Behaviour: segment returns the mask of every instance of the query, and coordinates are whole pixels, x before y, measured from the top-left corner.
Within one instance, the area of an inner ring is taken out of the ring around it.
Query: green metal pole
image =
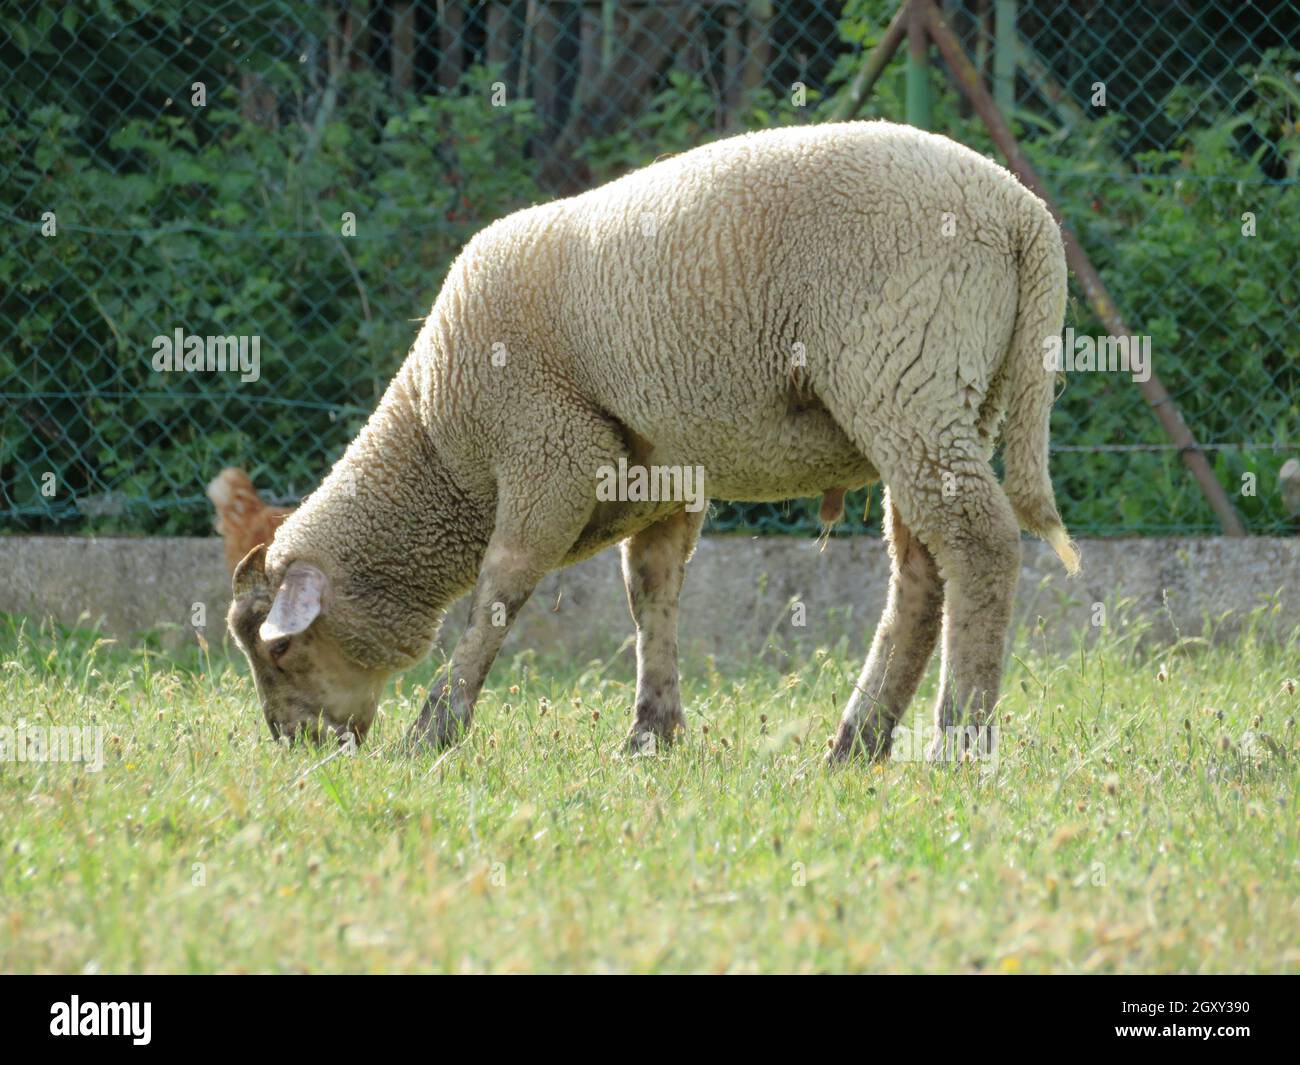
[[[928,37],[925,21],[925,11],[922,4],[909,0],[910,9],[908,13],[908,52],[906,64],[906,117],[909,124],[921,129],[929,129],[931,124],[931,110],[927,59]]]
[[[602,31],[601,52],[601,71],[608,70],[612,61],[614,45],[616,9],[616,0],[603,0],[601,12]]]
[[[994,102],[1009,122],[1015,105],[1015,82],[1019,43],[1016,26],[1017,18],[1017,0],[995,0]]]

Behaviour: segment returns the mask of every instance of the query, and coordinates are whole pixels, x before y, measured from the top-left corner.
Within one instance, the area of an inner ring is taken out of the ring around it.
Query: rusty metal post
[[[907,122],[914,127],[929,130],[931,125],[931,116],[928,63],[929,37],[926,31],[925,10],[920,5],[908,4],[908,50],[906,64],[906,108]]]
[[[870,94],[877,80],[897,50],[907,29],[908,21],[907,13],[911,5],[911,0],[905,0],[899,7],[887,27],[883,36],[869,55],[866,62],[855,76],[846,98],[839,108],[830,117],[830,121],[847,121],[855,117]]]

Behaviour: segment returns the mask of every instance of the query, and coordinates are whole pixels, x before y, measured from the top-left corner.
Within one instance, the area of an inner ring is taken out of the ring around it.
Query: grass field
[[[1138,653],[1140,625],[1070,655],[1046,652],[1031,631],[1018,634],[1006,685],[997,762],[941,767],[906,761],[827,772],[821,758],[861,656],[844,645],[730,675],[700,668],[683,676],[691,733],[683,746],[649,758],[615,753],[630,720],[631,668],[627,661],[549,667],[524,653],[494,669],[469,741],[444,757],[405,754],[400,744],[433,666],[390,691],[370,740],[355,756],[272,744],[244,669],[217,651],[170,656],[0,619],[0,725],[102,725],[104,765],[0,761],[0,967],[5,971],[780,971],[1300,971],[1300,913],[1297,784],[1300,632],[1283,647],[1247,631],[1222,647],[1191,638]]]

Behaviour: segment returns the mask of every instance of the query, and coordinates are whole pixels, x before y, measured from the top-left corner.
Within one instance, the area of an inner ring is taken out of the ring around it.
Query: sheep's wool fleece
[[[1041,362],[1043,339],[1060,332],[1066,291],[1060,232],[1045,206],[1004,168],[946,138],[881,121],[776,129],[735,137],[665,159],[588,193],[516,212],[477,234],[453,264],[431,313],[379,410],[323,485],[282,529],[270,552],[273,574],[294,558],[311,557],[343,580],[360,544],[394,588],[353,590],[440,608],[472,583],[487,536],[505,512],[527,541],[579,514],[583,554],[626,536],[633,526],[617,513],[591,515],[597,470],[626,456],[647,464],[703,466],[708,496],[741,501],[806,497],[884,477],[909,522],[923,538],[949,478],[986,464],[1007,408],[1005,490],[1023,526],[1064,543],[1046,474],[1046,431],[1052,391]],[[393,537],[385,522],[400,526],[401,548],[387,555],[373,541]],[[471,512],[483,518],[483,532],[460,527]],[[460,518],[439,513],[454,500]],[[341,500],[345,486],[363,499]]]

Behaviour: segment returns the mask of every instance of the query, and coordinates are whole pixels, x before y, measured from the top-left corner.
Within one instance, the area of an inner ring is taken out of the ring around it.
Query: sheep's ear
[[[266,544],[259,544],[248,552],[235,568],[232,579],[233,597],[238,598],[266,587],[265,564]]]
[[[298,634],[306,630],[321,613],[322,598],[327,585],[327,578],[319,568],[309,563],[299,561],[290,564],[267,617],[259,631],[260,638],[267,641]]]

